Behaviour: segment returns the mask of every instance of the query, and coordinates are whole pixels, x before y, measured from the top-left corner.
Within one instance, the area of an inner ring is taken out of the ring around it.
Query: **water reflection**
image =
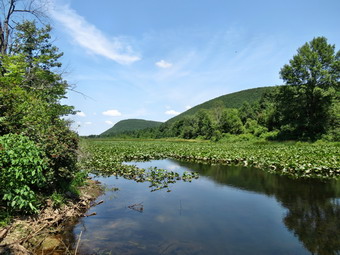
[[[117,192],[109,191],[102,198],[107,202],[90,210],[97,211],[97,216],[81,219],[81,223],[75,226],[73,233],[76,237],[82,230],[83,234],[80,250],[82,254],[311,254],[340,254],[340,182],[326,182],[293,180],[264,172],[258,169],[239,167],[215,166],[171,160],[160,160],[150,162],[134,163],[145,168],[152,166],[182,172],[188,170],[199,172],[201,177],[191,183],[179,182],[171,185],[172,192],[168,193],[163,190],[151,193],[147,183],[138,183],[120,178],[98,178],[107,185],[113,185],[121,189]],[[131,205],[143,205],[143,213],[130,209]],[[115,199],[110,199],[114,193]]]
[[[294,233],[308,250],[313,254],[340,254],[340,205],[339,201],[340,195],[340,181],[292,180],[286,177],[269,174],[255,169],[237,166],[229,168],[219,165],[212,166],[210,165],[185,162],[177,162],[181,166],[192,169],[220,184],[231,186],[258,193],[262,193],[268,196],[273,196],[288,210],[283,219],[285,226]]]

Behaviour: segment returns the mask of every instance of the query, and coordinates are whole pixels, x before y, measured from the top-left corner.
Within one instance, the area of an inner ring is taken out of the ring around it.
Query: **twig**
[[[0,242],[4,239],[12,227],[13,226],[10,226],[6,228],[3,228],[0,232]]]
[[[82,234],[82,231],[81,231],[78,239],[77,246],[76,245],[75,255],[77,254],[78,249],[81,238]]]

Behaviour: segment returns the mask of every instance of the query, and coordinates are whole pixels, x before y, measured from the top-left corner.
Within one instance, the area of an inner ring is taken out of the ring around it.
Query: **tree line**
[[[174,122],[166,122],[159,127],[123,133],[116,135],[122,137],[147,138],[155,138],[176,137],[188,139],[202,138],[217,141],[227,134],[242,135],[246,139],[247,135],[261,137],[274,140],[293,140],[314,141],[320,139],[335,141],[340,141],[340,105],[339,101],[340,95],[340,51],[335,51],[335,46],[328,43],[326,37],[317,37],[306,43],[297,50],[297,54],[280,70],[280,76],[286,85],[276,87],[263,94],[257,102],[250,104],[246,102],[238,109],[229,109],[218,103],[212,109],[200,111],[193,115],[184,117]]]

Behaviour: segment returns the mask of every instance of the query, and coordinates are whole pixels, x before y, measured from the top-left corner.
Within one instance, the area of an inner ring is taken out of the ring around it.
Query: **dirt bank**
[[[16,254],[20,255],[35,254],[74,254],[73,247],[69,247],[62,241],[61,234],[65,228],[75,224],[80,217],[87,217],[86,212],[89,208],[98,204],[93,201],[103,193],[103,189],[98,181],[88,180],[85,186],[80,188],[80,195],[78,196],[68,193],[68,197],[67,201],[64,205],[57,209],[53,208],[51,201],[47,201],[46,207],[41,210],[40,214],[33,216],[14,219],[10,225],[0,229],[0,254]]]

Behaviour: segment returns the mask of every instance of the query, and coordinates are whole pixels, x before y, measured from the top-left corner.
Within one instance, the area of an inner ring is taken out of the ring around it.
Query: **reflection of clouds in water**
[[[335,198],[331,200],[331,203],[337,206],[340,206],[340,198]]]
[[[178,163],[174,162],[174,160],[166,159],[162,159],[164,160],[154,160],[142,162],[134,161],[129,162],[125,162],[122,164],[129,165],[133,165],[139,167],[137,168],[141,168],[148,169],[148,168],[157,166],[158,168],[165,169],[170,171],[181,170],[189,170],[185,167],[181,167]]]
[[[168,165],[167,164],[166,169],[173,171],[181,169],[181,167],[179,165],[173,164],[172,165]]]
[[[86,251],[84,254],[95,247],[102,249],[106,249],[110,250],[115,247],[119,247],[126,244],[126,241],[136,238],[137,233],[142,229],[141,224],[131,219],[127,218],[123,218],[103,223],[102,218],[92,224],[92,227],[87,226],[92,230],[83,232],[82,243],[82,249],[80,250]],[[117,242],[113,242],[113,240],[117,240]],[[96,225],[96,227],[93,226]]]
[[[121,231],[127,229],[140,229],[140,223],[131,219],[125,218],[121,218],[123,219],[118,219],[114,221],[109,223],[106,225],[106,229],[113,229],[119,231]]]
[[[168,215],[157,215],[155,218],[155,220],[161,223],[163,223],[168,222],[172,220],[172,219],[173,218]]]

